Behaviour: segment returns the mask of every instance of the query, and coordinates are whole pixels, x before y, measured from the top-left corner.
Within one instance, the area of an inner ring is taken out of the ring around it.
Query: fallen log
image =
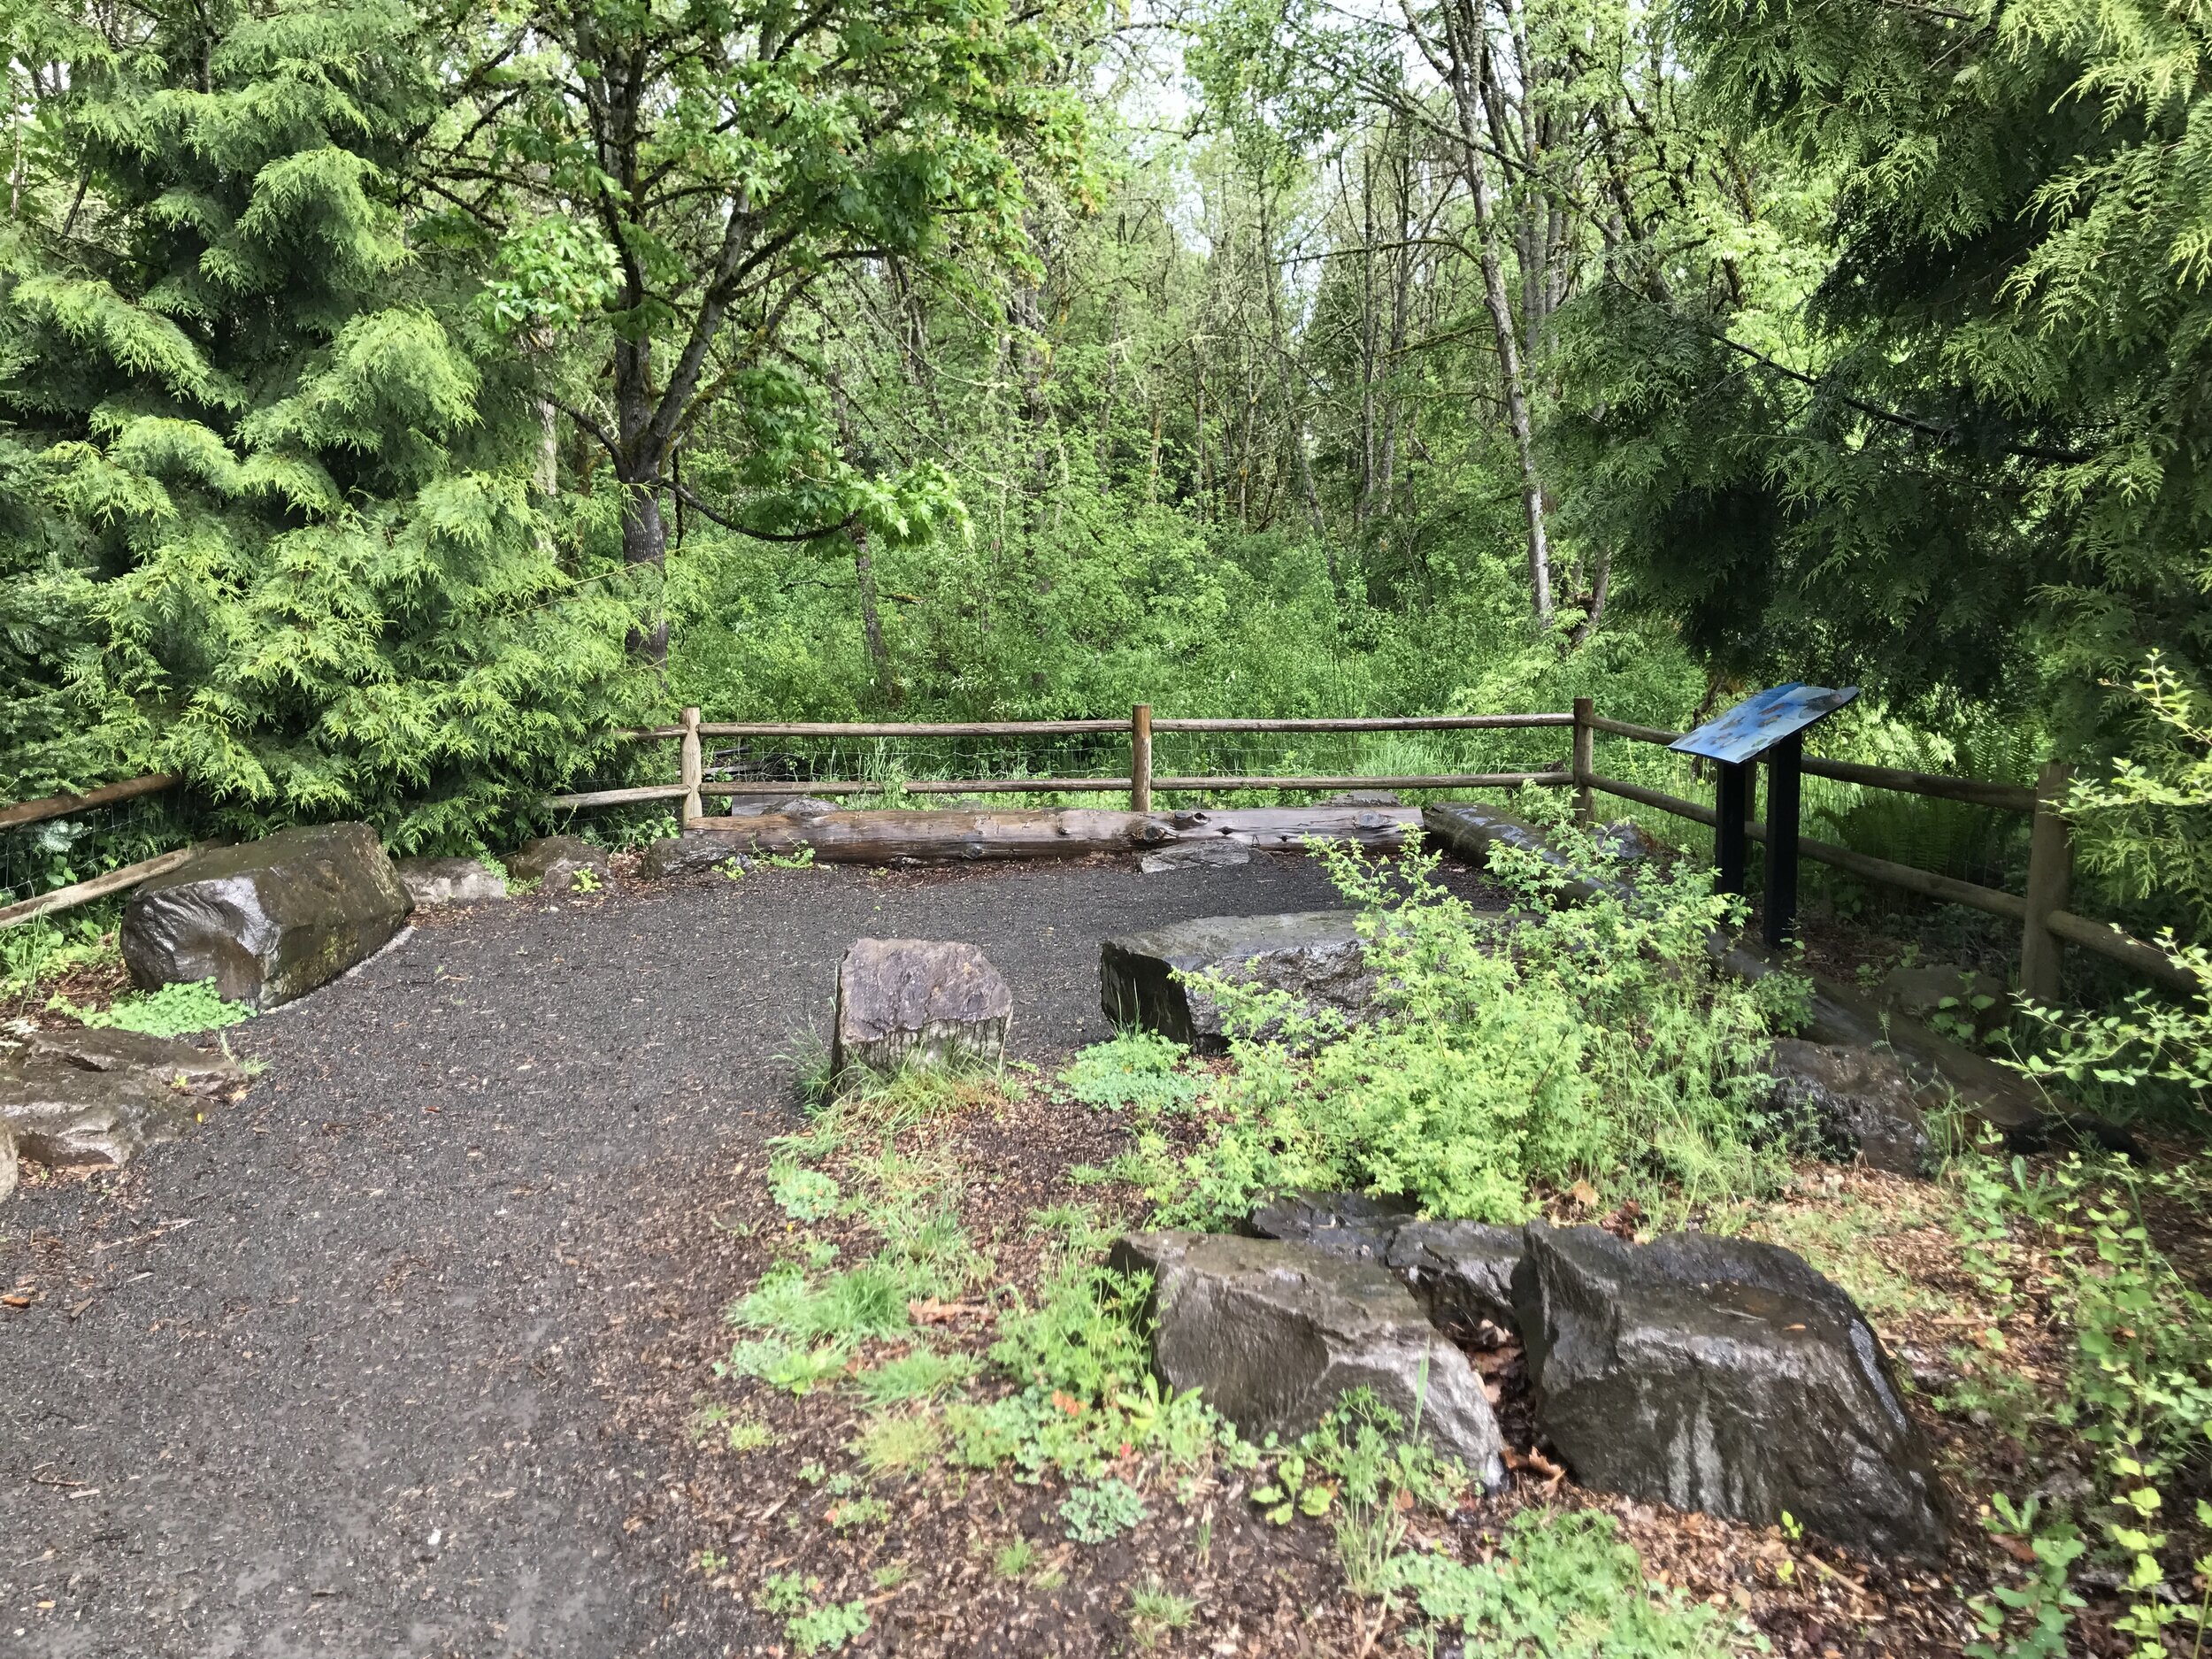
[[[732,849],[787,856],[808,848],[820,862],[868,864],[950,863],[1125,854],[1184,841],[1228,838],[1258,848],[1297,848],[1310,838],[1354,841],[1365,846],[1398,846],[1420,818],[1417,809],[1344,806],[1208,810],[1148,814],[1082,808],[1038,811],[893,810],[828,812],[802,819],[777,815],[691,818],[687,831],[726,839]]]

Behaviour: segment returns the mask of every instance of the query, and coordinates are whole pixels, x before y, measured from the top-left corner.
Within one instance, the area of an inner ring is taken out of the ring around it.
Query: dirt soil
[[[768,1627],[726,1594],[706,1591],[649,1517],[686,1448],[618,1426],[624,1400],[688,1386],[669,1333],[713,1325],[733,1286],[687,1271],[736,1165],[759,1167],[763,1140],[796,1126],[787,1056],[826,1028],[837,958],[861,934],[957,938],[980,944],[1015,990],[1014,1052],[1046,1060],[1109,1035],[1097,1000],[1098,941],[1109,933],[1194,916],[1324,908],[1334,895],[1302,857],[1263,857],[1250,866],[1142,877],[1129,860],[902,875],[845,869],[778,872],[434,915],[351,977],[228,1033],[235,1053],[267,1066],[244,1099],[117,1176],[27,1183],[0,1215],[0,1654],[107,1659],[691,1655],[749,1650]]]

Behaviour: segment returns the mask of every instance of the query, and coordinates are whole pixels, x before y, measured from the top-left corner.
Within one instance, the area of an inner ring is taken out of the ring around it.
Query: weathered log
[[[821,862],[871,864],[967,862],[1127,853],[1171,844],[1227,837],[1257,848],[1296,848],[1311,836],[1379,847],[1398,845],[1420,818],[1417,810],[1351,806],[1336,808],[1256,809],[1145,814],[1091,809],[1039,811],[959,811],[907,810],[830,812],[803,820],[777,818],[700,818],[688,829],[726,837],[733,850],[787,856],[810,848]]]

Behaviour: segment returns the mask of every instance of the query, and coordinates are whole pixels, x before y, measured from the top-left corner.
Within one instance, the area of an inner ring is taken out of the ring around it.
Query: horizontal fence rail
[[[0,830],[57,818],[70,816],[96,806],[111,804],[168,789],[181,781],[176,774],[150,774],[101,787],[81,794],[68,794],[0,807]]]

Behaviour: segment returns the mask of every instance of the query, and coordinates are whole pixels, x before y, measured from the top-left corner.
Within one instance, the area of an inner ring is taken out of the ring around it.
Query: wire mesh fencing
[[[173,788],[0,830],[0,907],[19,902],[188,845],[203,836],[202,813],[187,791]]]

